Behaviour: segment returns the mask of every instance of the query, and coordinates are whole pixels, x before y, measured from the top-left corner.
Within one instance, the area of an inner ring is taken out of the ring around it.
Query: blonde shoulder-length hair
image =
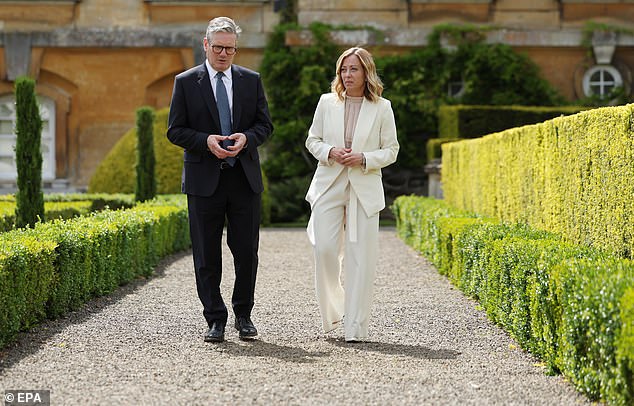
[[[377,73],[375,64],[371,54],[365,49],[358,47],[353,47],[343,52],[339,57],[336,64],[336,73],[335,77],[331,83],[331,91],[336,94],[340,100],[344,100],[345,89],[341,75],[341,67],[345,58],[351,55],[356,55],[360,61],[364,71],[366,80],[364,94],[365,98],[373,102],[377,102],[383,92],[383,84]]]

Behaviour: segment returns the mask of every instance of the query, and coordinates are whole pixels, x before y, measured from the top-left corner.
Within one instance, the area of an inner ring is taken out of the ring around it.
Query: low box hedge
[[[511,224],[472,215],[468,216],[443,201],[415,196],[402,196],[396,199],[392,207],[397,219],[397,232],[407,243],[426,256],[464,292],[478,300],[489,317],[510,333],[520,345],[544,360],[550,372],[562,372],[581,391],[592,399],[615,404],[631,404],[634,396],[634,261],[615,256],[611,251],[569,243],[556,234],[531,228],[522,224]]]
[[[60,219],[68,219],[79,216],[88,214],[92,211],[93,203],[89,201],[61,202],[49,202],[44,202],[45,212],[45,220]],[[0,232],[4,232],[12,230],[15,224],[15,203],[8,201],[0,201]]]
[[[34,236],[20,234],[6,240],[0,236],[0,304],[0,348],[20,330],[27,329],[34,325],[46,316],[46,303],[55,278],[55,256],[56,242],[40,239]]]
[[[137,277],[149,276],[159,259],[168,254],[185,249],[190,245],[186,204],[183,199],[169,198],[159,199],[124,210],[106,210],[70,220],[58,220],[37,224],[33,229],[20,229],[0,234],[0,297],[7,306],[0,307],[0,348],[12,340],[18,332],[26,329],[46,317],[56,317],[76,308],[91,298],[108,293]]]
[[[66,194],[57,193],[59,194],[44,194],[45,220],[48,221],[55,219],[68,219],[79,216],[86,215],[92,212],[103,210],[107,208],[114,210],[122,208],[132,208],[135,204],[134,195],[126,194],[82,194],[78,193]],[[15,221],[15,199],[14,195],[0,195],[0,232],[4,232],[13,230]]]

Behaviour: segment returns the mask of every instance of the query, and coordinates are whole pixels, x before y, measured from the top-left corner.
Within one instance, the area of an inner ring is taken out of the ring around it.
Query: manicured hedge
[[[606,401],[610,404],[631,404],[634,397],[634,261],[620,258],[609,251],[565,242],[561,236],[519,224],[511,224],[476,216],[452,207],[443,201],[413,196],[401,196],[393,204],[399,235],[410,245],[430,259],[442,273],[467,294],[478,300],[489,317],[509,332],[521,346],[543,359],[551,372],[562,372],[581,391],[593,399]]]
[[[554,316],[559,316],[559,343],[557,365],[565,375],[570,376],[574,384],[594,399],[603,399],[616,404],[633,404],[632,375],[624,370],[621,361],[631,365],[632,359],[618,359],[617,354],[631,352],[632,348],[623,348],[619,350],[617,346],[625,344],[630,337],[624,336],[623,326],[634,324],[634,319],[621,319],[620,304],[626,291],[634,287],[634,263],[628,260],[612,259],[605,261],[596,261],[585,259],[572,259],[559,264],[554,268],[553,283],[550,294],[559,305],[560,313]]]
[[[426,147],[427,163],[431,163],[435,159],[440,159],[442,156],[442,145],[449,142],[453,142],[463,140],[460,138],[432,138],[427,141]]]
[[[618,393],[628,394],[630,397],[623,397],[624,403],[632,404],[634,401],[634,379],[631,378],[634,376],[634,322],[622,323],[620,336],[618,336],[616,346],[616,359],[617,365],[622,369],[622,375],[630,378],[621,381],[619,386],[615,388]],[[626,290],[621,299],[619,310],[619,316],[621,320],[634,320],[634,288],[631,287]]]
[[[520,127],[529,124],[539,123],[556,117],[574,114],[587,109],[589,107],[573,106],[558,106],[554,107],[532,106],[506,106],[472,105],[445,105],[440,107],[438,112],[439,126],[438,134],[439,138],[474,138],[516,127]]]
[[[46,220],[59,219],[68,219],[82,215],[89,214],[92,210],[92,201],[78,201],[74,202],[44,202]],[[0,201],[0,232],[11,231],[15,226],[15,203],[11,202],[4,202]]]
[[[0,348],[13,338],[18,331],[27,329],[34,325],[46,316],[46,303],[55,278],[55,256],[56,242],[40,239],[32,235],[17,235],[10,239],[2,238],[3,234],[0,235]]]
[[[595,109],[533,125],[508,130],[476,139],[443,144],[442,180],[444,199],[455,207],[510,222],[521,222],[556,233],[572,243],[606,249],[624,257],[632,257],[634,250],[634,137],[633,121],[634,104],[624,106]]]
[[[186,248],[190,246],[186,205],[182,196],[174,197],[164,197],[124,210],[107,210],[65,221],[60,220],[37,224],[34,229],[20,229],[0,234],[0,297],[7,306],[0,307],[0,348],[11,341],[19,331],[27,329],[47,316],[56,317],[76,308],[89,299],[109,292],[139,276],[149,276],[161,257]]]
[[[475,138],[512,128],[542,122],[556,117],[574,114],[587,109],[589,107],[575,106],[559,106],[553,107],[531,106],[505,106],[483,105],[445,105],[438,108],[439,138],[429,139],[426,145],[427,163],[442,157],[442,144],[466,139]]]
[[[127,208],[133,207],[135,203],[133,195],[119,194],[112,195],[102,194],[85,194],[75,193],[73,194],[44,194],[44,202],[46,220],[63,219],[68,219],[108,208],[112,209]],[[0,195],[0,232],[11,231],[15,225],[15,199],[14,195]]]
[[[44,195],[45,202],[71,202],[88,200],[92,202],[91,211],[99,211],[107,208],[113,210],[124,208],[132,208],[136,203],[133,194],[115,193],[110,194],[108,193],[52,193]]]

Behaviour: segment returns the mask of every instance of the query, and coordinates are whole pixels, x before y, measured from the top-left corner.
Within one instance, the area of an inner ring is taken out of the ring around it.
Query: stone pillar
[[[443,195],[441,179],[441,169],[442,165],[440,159],[435,159],[424,167],[424,171],[428,176],[428,196],[433,197],[438,199],[442,199]]]

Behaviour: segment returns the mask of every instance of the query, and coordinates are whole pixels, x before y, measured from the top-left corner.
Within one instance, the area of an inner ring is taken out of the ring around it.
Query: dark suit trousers
[[[253,192],[238,160],[234,167],[221,170],[219,184],[213,195],[208,197],[188,195],[188,205],[190,229],[198,295],[203,305],[203,314],[209,325],[216,319],[226,323],[228,316],[227,308],[221,295],[220,287],[222,275],[222,236],[226,217],[227,223],[227,242],[234,260],[235,280],[232,298],[232,306],[235,317],[249,317],[254,304],[254,293],[258,261],[259,231],[261,195]]]

